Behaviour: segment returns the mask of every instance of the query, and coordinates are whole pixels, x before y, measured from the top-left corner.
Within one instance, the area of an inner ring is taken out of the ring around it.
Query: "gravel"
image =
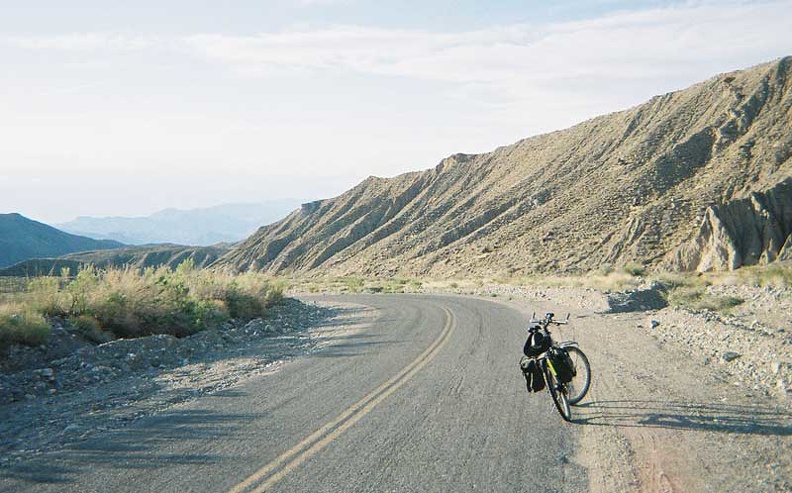
[[[14,347],[0,362],[0,465],[47,450],[51,450],[130,423],[179,403],[230,387],[241,380],[277,369],[284,360],[315,350],[327,343],[322,333],[308,330],[325,327],[337,313],[337,307],[286,299],[283,303],[272,308],[266,318],[243,323],[232,321],[220,327],[180,339],[165,334],[136,339],[114,341],[96,345],[84,339],[75,329],[58,323],[48,345],[35,348]]]
[[[774,397],[789,406],[792,401],[792,288],[758,287],[743,285],[714,285],[707,288],[707,295],[739,298],[746,301],[731,309],[727,314],[706,310],[692,310],[669,306],[663,296],[664,286],[654,283],[646,283],[639,288],[618,292],[606,292],[588,288],[569,288],[565,287],[537,288],[495,284],[457,291],[463,294],[512,299],[524,299],[576,308],[580,310],[572,316],[581,316],[587,313],[612,314],[646,314],[645,321],[636,324],[660,343],[673,346],[675,352],[696,360],[706,365],[717,365],[727,380],[748,392],[757,392]]]

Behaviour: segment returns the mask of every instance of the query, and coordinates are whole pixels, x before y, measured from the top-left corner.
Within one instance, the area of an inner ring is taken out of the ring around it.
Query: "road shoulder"
[[[663,321],[664,313],[599,313],[594,304],[569,292],[559,296],[497,298],[502,302],[520,310],[528,317],[534,312],[572,313],[572,325],[557,332],[556,338],[577,340],[590,359],[593,372],[593,383],[589,395],[572,411],[580,434],[578,461],[588,469],[591,491],[597,493],[619,491],[658,492],[789,491],[792,487],[792,421],[788,402],[764,388],[747,386],[719,363],[714,363],[698,353],[693,346],[681,343],[685,338],[672,338],[663,332],[652,333],[648,318],[655,317]]]

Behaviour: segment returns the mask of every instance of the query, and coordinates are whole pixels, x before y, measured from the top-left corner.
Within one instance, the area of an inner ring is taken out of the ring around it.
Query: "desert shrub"
[[[20,309],[2,311],[2,340],[9,344],[28,340],[36,344],[49,329],[46,318],[57,316],[66,318],[89,339],[100,342],[116,337],[129,338],[162,333],[180,337],[220,324],[231,317],[244,320],[263,316],[269,307],[282,300],[285,287],[283,283],[253,273],[240,275],[194,269],[193,262],[187,261],[175,269],[165,267],[144,269],[120,268],[100,270],[90,266],[81,270],[73,279],[66,270],[61,277],[46,277],[29,280],[27,292],[21,294]],[[31,335],[22,337],[23,332]]]
[[[678,286],[669,291],[668,296],[669,305],[681,307],[692,308],[695,304],[699,302],[704,295],[705,289],[697,287],[683,286]]]
[[[598,273],[602,275],[608,275],[614,272],[614,268],[612,264],[608,263],[602,263],[598,269]]]
[[[100,344],[114,339],[114,335],[110,332],[103,330],[103,329],[99,321],[94,317],[90,315],[80,315],[78,316],[73,316],[68,319],[70,324],[87,339],[95,343]]]
[[[274,282],[256,273],[246,273],[235,277],[229,284],[223,300],[228,308],[230,316],[234,318],[250,319],[263,316],[269,307],[282,300],[285,286],[282,282]]]
[[[92,296],[100,285],[101,279],[96,269],[92,266],[88,266],[81,270],[74,279],[66,285],[64,289],[67,299],[68,306],[67,311],[71,316],[79,316],[86,313],[92,301]],[[65,271],[63,277],[67,277],[69,272]]]
[[[668,301],[670,305],[695,310],[707,310],[725,313],[728,313],[730,309],[742,304],[744,300],[738,297],[732,296],[716,295],[708,293],[705,287],[699,286],[681,286],[671,290],[668,295]]]
[[[43,315],[29,308],[16,304],[6,304],[0,306],[0,349],[4,349],[13,344],[20,344],[32,346],[36,346],[45,343],[48,339],[51,333],[51,324],[47,321]]]
[[[232,287],[227,293],[224,300],[230,316],[236,319],[252,319],[262,316],[265,312],[266,307],[265,303],[262,299],[252,296]]]
[[[792,287],[792,262],[780,263],[776,262],[766,266],[756,267],[750,269],[746,269],[744,275],[749,279],[751,284],[762,287],[776,287],[783,288]]]
[[[632,276],[636,277],[640,277],[646,275],[646,267],[635,263],[629,263],[623,266],[623,271]]]
[[[28,282],[26,304],[33,310],[47,317],[60,316],[67,314],[67,299],[61,289],[62,279],[55,277],[40,277],[32,279]]]
[[[728,313],[733,308],[742,304],[745,300],[739,297],[727,295],[706,295],[700,300],[699,309],[705,309],[724,313]]]
[[[103,327],[111,331],[117,336],[127,338],[162,333],[172,334],[178,337],[189,335],[205,328],[205,324],[221,317],[214,317],[215,305],[191,296],[189,287],[182,273],[174,272],[165,266],[157,269],[150,268],[140,271],[133,269],[115,269],[102,272],[95,294],[89,297],[87,311],[97,319]]]
[[[342,279],[345,290],[354,293],[358,293],[362,291],[364,287],[364,283],[363,279],[352,277]]]

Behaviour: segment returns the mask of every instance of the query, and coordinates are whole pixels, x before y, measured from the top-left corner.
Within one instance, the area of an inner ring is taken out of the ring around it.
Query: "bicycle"
[[[524,355],[519,362],[530,391],[538,391],[547,386],[556,408],[564,420],[571,421],[571,405],[575,405],[583,399],[589,390],[591,382],[591,372],[589,360],[575,341],[555,342],[549,330],[550,325],[567,325],[569,321],[569,314],[564,321],[554,319],[555,313],[547,313],[543,319],[537,320],[534,313],[529,324],[529,334],[523,349]],[[543,378],[545,386],[532,381],[532,379]],[[529,371],[533,372],[532,376],[527,375]]]

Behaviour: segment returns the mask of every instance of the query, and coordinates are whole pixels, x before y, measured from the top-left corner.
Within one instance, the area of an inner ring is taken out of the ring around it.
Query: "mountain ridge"
[[[55,225],[58,228],[71,233],[101,239],[112,239],[127,244],[140,245],[160,243],[172,243],[188,245],[209,246],[221,243],[232,243],[244,239],[262,225],[277,221],[298,207],[302,201],[295,199],[266,200],[260,203],[238,203],[184,210],[172,208],[165,209],[147,216],[128,217],[120,216],[103,217],[81,216],[72,221]]]
[[[125,246],[116,249],[73,253],[51,258],[31,258],[0,269],[0,277],[7,276],[18,277],[59,276],[65,267],[74,275],[88,265],[101,269],[122,268],[144,269],[165,266],[174,269],[187,259],[197,268],[206,268],[229,250],[228,246],[218,246],[200,247],[166,244],[144,246]]]
[[[118,248],[123,246],[120,242],[105,240],[97,240],[64,232],[45,224],[30,219],[18,213],[0,214],[0,267],[10,266],[18,262],[37,257],[49,257],[62,255],[75,252]]]
[[[770,191],[792,176],[792,75],[792,56],[744,70],[721,74],[683,90],[657,96],[639,106],[591,119],[567,129],[527,138],[485,154],[454,154],[432,168],[388,178],[370,177],[338,197],[307,204],[277,223],[261,228],[222,258],[217,265],[274,274],[319,275],[515,276],[547,271],[580,272],[617,264],[637,263],[659,268],[697,270],[739,267],[727,262],[694,262],[703,255],[695,245],[709,210]],[[792,234],[792,213],[784,205],[775,214],[770,227],[786,238]],[[712,251],[737,249],[750,228],[724,229],[717,234],[733,246],[713,245]],[[744,260],[778,257],[778,250],[764,255],[740,255]],[[761,248],[777,248],[776,242],[761,242]]]

